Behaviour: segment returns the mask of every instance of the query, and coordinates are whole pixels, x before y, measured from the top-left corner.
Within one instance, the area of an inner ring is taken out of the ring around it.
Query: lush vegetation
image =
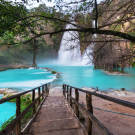
[[[0,45],[6,45],[10,51],[5,54],[2,54],[3,50],[3,47],[0,48],[1,49],[0,54],[1,64],[6,62],[8,63],[19,62],[23,63],[31,61],[32,65],[36,66],[36,57],[45,58],[50,57],[52,58],[57,57],[57,53],[59,49],[59,46],[61,41],[62,33],[66,31],[74,31],[74,30],[79,32],[79,37],[81,45],[81,49],[82,53],[92,42],[98,42],[94,49],[93,53],[94,61],[95,68],[100,67],[107,69],[112,70],[113,65],[121,65],[125,66],[125,60],[131,61],[134,53],[134,49],[132,49],[132,52],[128,50],[126,54],[118,53],[117,58],[113,54],[114,49],[111,44],[108,40],[128,39],[135,44],[134,29],[134,5],[134,1],[130,0],[125,1],[117,0],[119,1],[110,0],[101,1],[98,5],[97,0],[93,1],[83,1],[67,3],[63,3],[63,1],[57,1],[55,6],[51,7],[48,7],[44,4],[39,5],[39,7],[31,9],[27,9],[25,3],[20,3],[16,1],[15,3],[8,1],[0,0]],[[76,27],[76,29],[65,29],[65,24],[70,23]],[[106,62],[109,55],[113,62],[114,63]],[[96,39],[93,38],[92,34],[98,34]],[[16,55],[19,57],[8,57]],[[25,1],[28,5],[30,1]],[[127,59],[127,55],[132,55]],[[76,24],[71,23],[75,20]],[[93,24],[91,20],[95,20]],[[101,47],[105,45],[107,47]],[[12,45],[14,47],[9,47]]]
[[[31,97],[31,95],[29,94],[27,95],[25,95],[21,96],[21,102],[20,106],[21,108],[21,112],[26,109],[31,102],[32,102]],[[32,119],[33,113],[32,109],[31,108],[27,114],[26,112],[26,114],[21,121],[22,125],[21,123],[22,127],[20,128],[23,128],[30,119],[31,117]],[[1,131],[11,122],[17,117],[15,115],[11,117],[7,120],[5,120],[5,122],[1,124],[0,131]],[[14,100],[10,100],[10,102],[16,102],[16,99],[12,99]]]

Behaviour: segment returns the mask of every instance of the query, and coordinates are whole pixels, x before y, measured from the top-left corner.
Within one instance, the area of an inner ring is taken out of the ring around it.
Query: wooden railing
[[[13,130],[15,126],[15,129],[16,135],[25,134],[28,130],[30,126],[36,117],[42,105],[42,104],[46,98],[49,93],[49,91],[48,86],[51,84],[46,84],[42,85],[31,90],[26,91],[7,98],[3,99],[0,100],[0,104],[4,103],[13,99],[16,99],[16,118],[5,128],[0,132],[1,135],[5,135],[9,133],[9,132]],[[32,92],[32,103],[30,103],[28,107],[23,111],[21,112],[20,104],[20,100],[21,96],[25,94],[29,93]],[[32,107],[33,112],[33,116],[32,118],[23,129],[21,132],[21,120],[25,115]],[[36,90],[38,90],[38,96],[36,99],[35,96],[36,94],[35,93]],[[38,107],[36,110],[36,104],[38,101]],[[42,96],[42,101],[41,99]],[[41,90],[42,88],[42,92]]]
[[[67,100],[68,101],[69,101],[71,108],[73,104],[73,101],[75,105],[74,109],[75,107],[75,114],[76,114],[78,118],[79,116],[79,109],[85,114],[89,117],[88,118],[87,133],[90,135],[92,135],[92,122],[93,122],[103,135],[114,135],[102,124],[101,123],[93,114],[92,99],[92,95],[99,97],[106,100],[111,101],[118,104],[134,109],[135,109],[135,104],[127,101],[122,100],[115,98],[100,94],[97,93],[84,90],[78,88],[63,84],[63,94]],[[82,92],[86,93],[86,99],[87,105],[87,109],[82,106],[84,105],[82,105],[78,102],[79,100],[79,91]],[[72,89],[76,90],[75,91],[75,98],[72,97]]]

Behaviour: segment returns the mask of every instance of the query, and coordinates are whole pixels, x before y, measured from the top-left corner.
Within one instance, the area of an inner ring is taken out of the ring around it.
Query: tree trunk
[[[37,49],[36,44],[36,40],[34,39],[33,45],[34,43],[33,54],[33,63],[32,67],[37,67],[36,60],[36,55]]]
[[[118,66],[116,62],[116,70],[118,70]]]
[[[32,67],[37,67],[36,60],[36,50],[34,50],[33,57],[33,63]]]
[[[124,68],[123,66],[121,71],[124,72]]]

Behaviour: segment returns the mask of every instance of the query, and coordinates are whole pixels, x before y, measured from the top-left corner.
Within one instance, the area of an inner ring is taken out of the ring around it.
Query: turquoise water
[[[79,88],[84,87],[98,87],[100,91],[101,90],[103,91],[108,90],[119,89],[124,88],[127,90],[131,91],[135,91],[135,68],[125,68],[125,71],[128,73],[132,74],[132,76],[109,75],[106,75],[103,71],[99,70],[93,70],[93,66],[61,66],[40,64],[37,66],[44,67],[49,67],[53,69],[51,70],[55,70],[61,73],[61,78],[58,79],[53,82],[54,83],[62,84],[66,84],[74,86]],[[0,88],[14,88],[22,90],[26,90],[31,89],[45,83],[51,82],[57,77],[43,69],[12,69],[14,70],[9,70],[2,72],[0,72]]]
[[[110,91],[114,89],[119,89],[124,88],[127,90],[131,91],[135,91],[135,68],[125,68],[125,72],[132,74],[132,76],[128,76],[112,75],[106,75],[103,71],[96,69],[97,70],[93,70],[93,66],[63,66],[49,65],[45,65],[41,64],[38,66],[43,67],[48,67],[52,68],[52,69],[62,73],[61,76],[62,77],[58,79],[54,82],[52,83],[65,84],[66,84],[80,88],[83,87],[98,87],[100,91],[101,90],[103,91],[108,90]]]
[[[54,75],[47,71],[43,69],[16,69],[0,72],[0,88],[14,88],[18,90],[27,90],[49,82],[60,84],[67,84],[76,87],[80,88],[85,87],[98,87],[100,91],[101,90],[103,91],[108,90],[110,91],[114,89],[119,89],[124,88],[127,90],[131,91],[135,91],[135,68],[125,68],[125,72],[132,74],[132,76],[127,76],[111,75],[107,75],[103,72],[100,70],[93,70],[93,66],[61,66],[41,64],[37,66],[44,67],[48,67],[61,73],[60,76],[62,76],[54,81],[53,81],[56,77],[56,75]],[[14,103],[7,102],[3,104],[0,104],[0,122],[4,122],[6,118],[7,119],[14,115],[15,115],[15,111],[16,107]],[[2,96],[1,94],[0,97]]]
[[[57,76],[50,73],[52,72],[47,72],[46,70],[42,69],[11,69],[13,70],[9,70],[1,72],[0,73],[0,88],[11,88],[15,89],[19,91],[20,90],[28,90],[36,87],[49,82],[53,81],[56,77]],[[6,102],[2,104],[0,104],[0,125],[6,120],[10,118],[11,116],[15,115],[16,108],[16,104],[14,103]],[[4,95],[0,95],[0,99],[2,96]]]
[[[8,102],[4,102],[6,103],[0,104],[0,126],[1,124],[2,123],[6,120],[15,115],[16,109],[16,104],[14,103]],[[4,96],[0,94],[0,100],[2,96]]]
[[[50,73],[52,72],[48,72],[44,69],[11,69],[13,70],[9,70],[1,72],[0,73],[0,88],[13,88],[23,90],[28,90],[36,87],[49,82],[53,81],[56,77],[57,76]]]

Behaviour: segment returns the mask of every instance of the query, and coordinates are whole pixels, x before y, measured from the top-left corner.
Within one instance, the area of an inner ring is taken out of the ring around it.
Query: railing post
[[[46,85],[46,94],[49,95],[49,90],[47,86],[47,83]]]
[[[77,89],[75,89],[75,99],[78,103],[79,99],[79,93]],[[79,110],[77,105],[75,103],[75,113],[79,119]]]
[[[46,84],[46,94],[49,95],[49,90]]]
[[[35,88],[32,92],[32,103],[35,99]],[[36,113],[35,104],[33,106],[33,115]]]
[[[68,84],[67,87],[67,102],[68,100],[68,96],[69,98],[68,93]]]
[[[72,94],[72,87],[70,87],[70,105],[72,108],[72,98],[71,100]]]
[[[38,87],[38,95],[39,99],[38,102],[40,105],[40,87]]]
[[[88,94],[86,94],[86,98],[87,106],[87,110],[91,112],[93,114],[92,100],[92,95]],[[92,122],[88,117],[88,122],[87,131],[88,135],[92,135]]]
[[[20,114],[20,96],[16,98],[16,116],[17,118]],[[16,135],[20,135],[21,133],[21,120],[19,120],[16,124]]]
[[[45,84],[45,94],[47,94],[47,84]]]
[[[42,87],[42,101],[44,97],[44,84]]]
[[[63,85],[63,96],[64,94],[64,83]]]
[[[67,85],[63,84],[63,94],[66,98],[65,94],[66,86]]]

